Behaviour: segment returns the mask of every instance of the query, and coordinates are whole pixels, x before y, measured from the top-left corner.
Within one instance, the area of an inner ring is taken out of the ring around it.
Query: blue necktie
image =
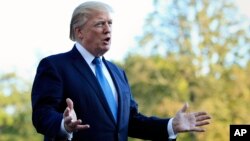
[[[98,57],[96,57],[92,62],[94,65],[95,63],[95,70],[96,76],[99,82],[99,83],[101,86],[105,96],[110,108],[115,119],[116,121],[117,119],[117,106],[113,93],[109,84],[106,78],[103,73],[102,68],[101,59]]]

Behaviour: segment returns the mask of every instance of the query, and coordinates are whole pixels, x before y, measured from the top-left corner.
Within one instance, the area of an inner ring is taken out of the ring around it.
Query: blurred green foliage
[[[172,117],[182,107],[185,102],[189,103],[190,107],[189,111],[206,111],[212,115],[211,125],[205,127],[207,131],[204,133],[193,133],[179,134],[178,140],[183,140],[187,141],[189,140],[216,141],[229,140],[229,124],[249,124],[250,119],[249,114],[250,105],[248,104],[250,100],[250,81],[246,78],[250,70],[250,63],[244,68],[237,66],[233,66],[221,72],[223,77],[217,78],[212,75],[208,74],[205,75],[199,74],[195,70],[196,66],[188,63],[188,59],[184,59],[181,61],[178,59],[172,59],[175,57],[162,57],[156,56],[146,57],[134,55],[127,58],[125,65],[123,66],[126,70],[131,86],[135,98],[139,104],[139,110],[149,116],[152,115],[157,115],[161,117]]]
[[[0,140],[3,141],[37,141],[42,140],[42,136],[37,134],[33,127],[31,119],[31,107],[30,92],[31,82],[26,81],[20,77],[15,73],[6,73],[0,75]]]

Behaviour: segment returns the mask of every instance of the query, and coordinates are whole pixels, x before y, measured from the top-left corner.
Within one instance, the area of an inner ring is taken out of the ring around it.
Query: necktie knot
[[[96,65],[100,65],[101,63],[101,58],[99,57],[95,57],[92,62],[92,63]]]

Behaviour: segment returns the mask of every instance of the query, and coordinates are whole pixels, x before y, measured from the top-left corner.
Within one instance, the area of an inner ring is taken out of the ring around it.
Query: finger
[[[72,117],[68,116],[64,118],[64,122],[67,126],[68,125],[72,122]]]
[[[67,98],[66,101],[67,105],[70,109],[71,111],[73,108],[73,101],[69,98]]]
[[[64,117],[69,116],[70,111],[69,107],[67,107],[64,112],[63,115]]]
[[[72,118],[70,117],[66,117],[64,123],[65,128],[68,132],[72,132],[78,130],[76,129],[77,125],[77,124],[81,124],[81,121],[76,121],[72,122]]]
[[[196,121],[202,121],[211,119],[211,117],[207,115],[201,115],[203,116],[196,117]]]
[[[209,115],[205,112],[196,112],[192,114],[196,115],[195,116],[195,117],[205,115]]]
[[[75,131],[89,128],[91,126],[87,125],[89,124],[81,125],[82,121],[79,119],[75,121],[70,123],[69,126],[73,132],[74,131]]]
[[[206,121],[202,121],[200,122],[196,122],[195,126],[202,126],[210,124],[210,122]]]
[[[76,130],[81,130],[90,128],[90,125],[89,124],[86,124],[82,125],[78,125],[76,126]]]
[[[83,122],[79,119],[74,121],[72,120],[71,119],[69,126],[70,124],[70,127],[76,128],[76,126],[81,124]]]
[[[194,113],[194,115],[196,119],[196,121],[202,121],[211,119],[211,115],[210,117],[206,112],[196,112],[198,113]]]
[[[189,131],[196,132],[205,132],[205,129],[196,127],[194,128],[193,128]]]
[[[186,112],[188,108],[188,103],[185,103],[181,110],[179,111],[182,112]]]

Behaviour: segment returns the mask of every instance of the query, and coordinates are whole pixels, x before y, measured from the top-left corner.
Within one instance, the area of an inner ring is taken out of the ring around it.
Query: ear
[[[75,30],[76,37],[81,40],[85,37],[84,36],[83,32],[84,32],[82,28],[78,27],[77,27],[73,30]]]

